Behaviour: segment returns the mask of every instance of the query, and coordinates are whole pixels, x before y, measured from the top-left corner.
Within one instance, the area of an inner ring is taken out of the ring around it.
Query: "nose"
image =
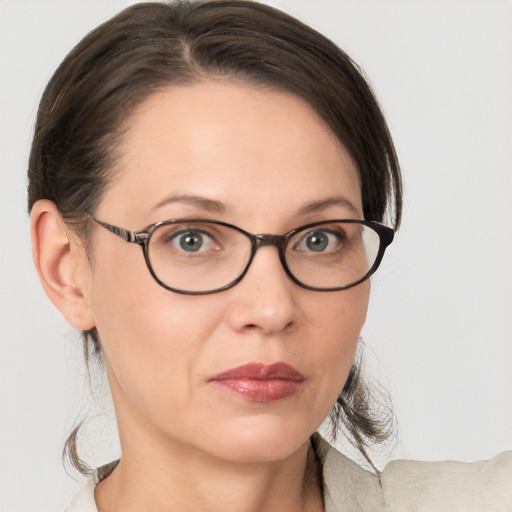
[[[289,331],[295,327],[300,317],[300,310],[296,302],[297,295],[301,290],[287,275],[280,261],[277,248],[273,246],[262,246],[258,250],[244,278],[231,291],[233,295],[233,302],[230,312],[230,321],[232,328],[238,332],[242,331],[259,333],[265,335],[278,334]]]

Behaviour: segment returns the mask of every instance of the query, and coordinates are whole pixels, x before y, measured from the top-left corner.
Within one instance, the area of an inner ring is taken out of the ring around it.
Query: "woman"
[[[394,234],[383,223],[387,210],[395,229],[400,223],[401,189],[398,165],[386,124],[369,87],[349,58],[323,37],[273,9],[244,1],[171,5],[149,4],[130,8],[88,36],[68,56],[50,82],[40,106],[29,167],[29,195],[35,263],[45,291],[70,324],[84,332],[90,348],[103,356],[115,405],[122,450],[121,461],[99,470],[68,510],[229,510],[384,510],[436,503],[416,489],[404,495],[401,479],[413,466],[388,468],[380,478],[353,465],[314,434],[336,402],[346,429],[364,454],[364,444],[383,437],[381,425],[364,406],[353,360],[368,304],[369,282]],[[430,489],[429,469],[422,468],[411,486]],[[481,468],[463,467],[459,471],[466,477]]]

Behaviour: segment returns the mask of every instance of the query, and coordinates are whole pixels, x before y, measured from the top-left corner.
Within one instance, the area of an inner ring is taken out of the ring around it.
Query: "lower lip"
[[[255,402],[272,402],[287,398],[299,392],[303,386],[304,382],[284,379],[272,379],[264,380],[240,378],[235,379],[215,380],[212,382],[216,388],[232,393],[247,400]]]

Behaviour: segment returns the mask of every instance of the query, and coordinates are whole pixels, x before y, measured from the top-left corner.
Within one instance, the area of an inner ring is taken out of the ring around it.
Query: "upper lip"
[[[272,364],[257,363],[256,362],[242,365],[228,370],[214,376],[211,380],[249,379],[260,380],[273,380],[278,379],[296,381],[303,381],[305,377],[295,368],[289,364],[280,362]]]

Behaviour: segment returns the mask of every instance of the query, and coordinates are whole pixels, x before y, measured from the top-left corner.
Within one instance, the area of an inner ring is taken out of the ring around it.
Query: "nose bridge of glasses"
[[[287,265],[285,261],[284,250],[286,243],[286,236],[281,235],[269,234],[258,234],[253,237],[254,244],[253,246],[253,250],[251,262],[259,248],[267,246],[272,246],[276,247],[279,255],[279,259],[285,270],[288,272]]]
[[[270,246],[276,247],[277,251],[278,259],[285,273],[290,274],[284,258],[284,249],[286,245],[286,235],[262,234],[252,235],[253,246],[251,258],[247,264],[244,274],[247,271],[254,261],[257,252],[261,247]]]
[[[256,250],[261,247],[268,246],[274,246],[279,249],[283,246],[284,237],[280,235],[266,234],[257,234],[256,237]]]

